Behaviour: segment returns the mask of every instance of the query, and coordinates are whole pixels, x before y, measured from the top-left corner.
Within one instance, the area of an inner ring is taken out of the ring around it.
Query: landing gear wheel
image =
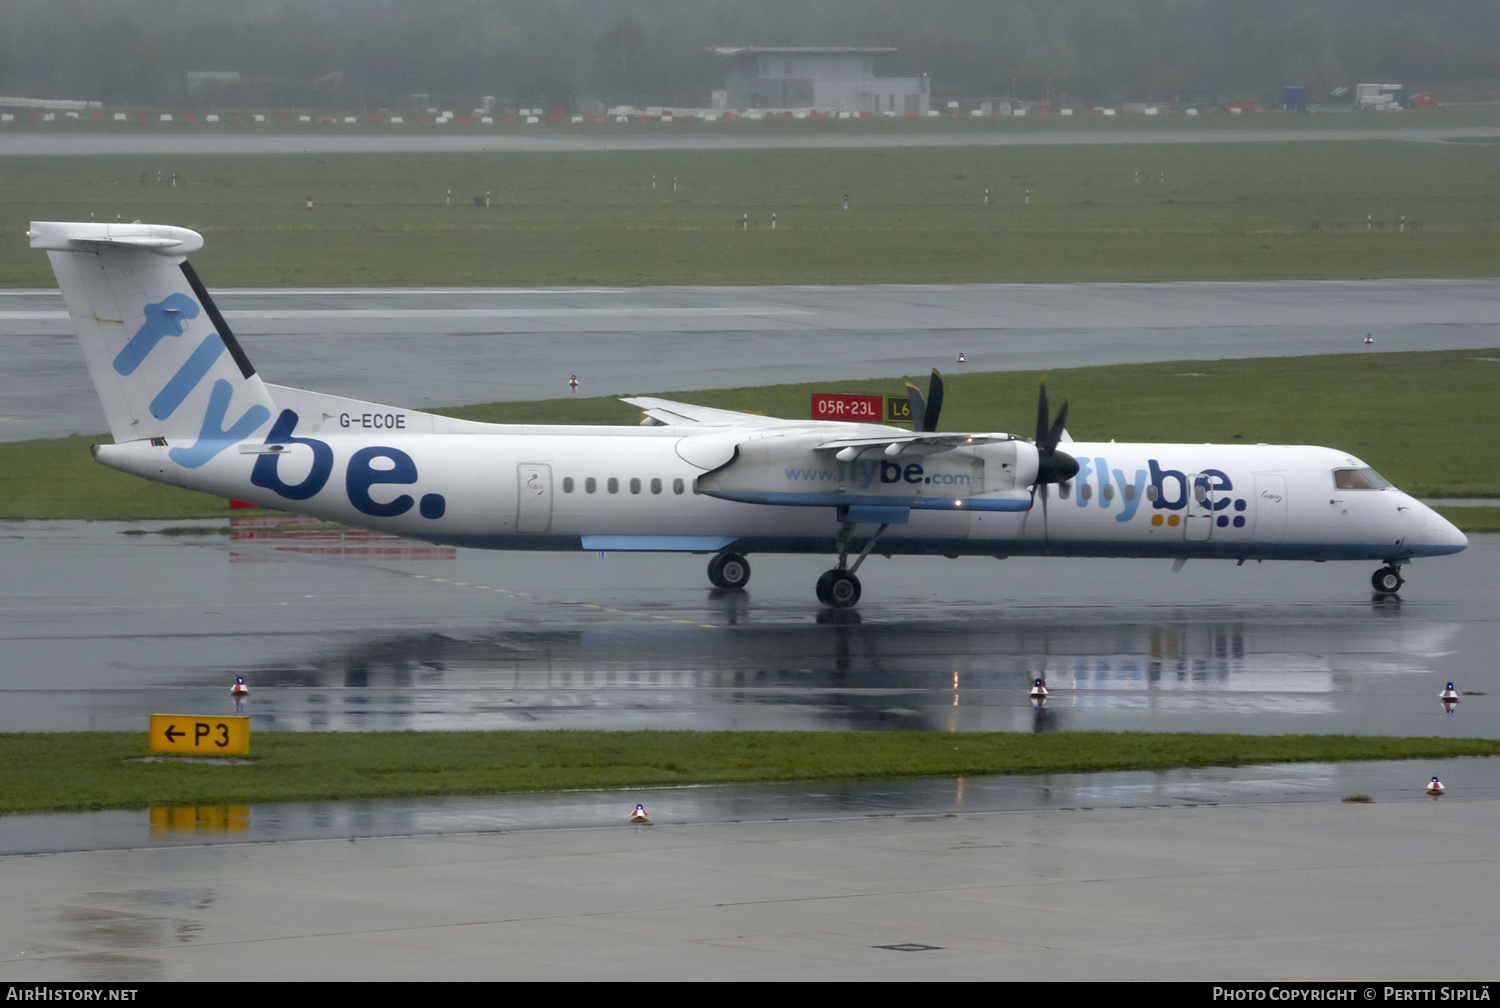
[[[1384,594],[1396,594],[1405,582],[1396,566],[1387,566],[1379,569],[1372,575],[1371,582],[1375,591]]]
[[[717,553],[710,559],[708,566],[708,576],[712,584],[719,588],[727,590],[736,590],[743,589],[750,578],[751,570],[747,560],[743,555],[732,553]]]
[[[816,586],[816,594],[819,601],[828,606],[839,609],[850,608],[857,604],[861,596],[861,587],[858,577],[846,570],[832,569],[820,576]]]

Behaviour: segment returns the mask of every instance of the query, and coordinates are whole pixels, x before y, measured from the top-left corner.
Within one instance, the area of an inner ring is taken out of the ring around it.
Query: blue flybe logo
[[[901,464],[887,461],[857,460],[847,463],[841,462],[829,467],[810,467],[784,468],[785,478],[789,481],[833,482],[848,483],[865,491],[878,482],[882,484],[936,485],[967,487],[971,481],[970,473],[929,472],[919,463]]]
[[[214,381],[197,440],[193,445],[173,447],[168,453],[173,462],[186,468],[200,467],[228,447],[248,436],[270,419],[270,411],[262,404],[254,404],[232,423],[226,423],[234,388],[230,382],[221,378]],[[144,323],[114,358],[113,369],[122,376],[132,375],[164,339],[181,337],[184,332],[183,321],[197,318],[201,311],[199,304],[187,295],[174,292],[162,301],[144,306]],[[163,420],[171,417],[203,379],[227,348],[217,332],[209,332],[151,401],[148,408],[154,417]]]
[[[352,454],[345,468],[345,490],[350,503],[362,513],[377,517],[394,517],[407,513],[415,505],[423,518],[440,519],[446,511],[446,499],[441,494],[427,493],[418,500],[403,492],[387,502],[376,500],[371,490],[381,486],[410,486],[418,481],[417,466],[409,454],[394,447],[376,445],[360,448]],[[333,473],[334,453],[328,443],[317,438],[293,436],[299,418],[294,411],[284,408],[266,439],[266,444],[301,444],[312,450],[313,462],[306,475],[298,483],[286,483],[279,472],[280,454],[262,454],[257,458],[250,477],[252,484],[271,491],[289,500],[307,500],[323,490]]]
[[[1246,498],[1233,496],[1234,486],[1228,474],[1218,469],[1207,468],[1191,476],[1179,470],[1162,468],[1158,460],[1148,459],[1148,469],[1137,469],[1129,478],[1123,470],[1111,467],[1104,457],[1078,457],[1079,469],[1074,481],[1078,490],[1086,486],[1096,487],[1096,491],[1088,494],[1074,492],[1076,507],[1113,508],[1118,498],[1120,510],[1114,517],[1119,522],[1129,521],[1137,514],[1143,500],[1149,501],[1153,514],[1151,520],[1153,525],[1178,525],[1181,518],[1174,513],[1186,509],[1200,487],[1203,492],[1203,508],[1213,513],[1216,526],[1241,528],[1245,525]]]

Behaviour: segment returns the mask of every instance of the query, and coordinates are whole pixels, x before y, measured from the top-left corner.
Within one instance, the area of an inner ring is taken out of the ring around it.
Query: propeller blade
[[[913,424],[913,430],[919,432],[929,430],[925,425],[926,417],[926,408],[922,394],[914,384],[906,382],[910,418]]]
[[[918,429],[927,432],[934,432],[938,430],[939,417],[943,402],[944,388],[943,380],[937,369],[933,369],[931,375],[925,413],[922,424]]]
[[[1046,385],[1044,378],[1040,384],[1035,442],[1039,448],[1045,450],[1049,416],[1048,401]]]
[[[1066,424],[1069,403],[1066,399],[1056,419],[1047,432],[1047,447],[1049,452],[1054,451],[1059,443]]]
[[[1036,443],[1038,452],[1038,469],[1037,480],[1044,488],[1043,507],[1045,528],[1046,499],[1044,486],[1049,483],[1063,483],[1075,476],[1080,469],[1076,459],[1067,453],[1057,450],[1066,422],[1069,404],[1066,399],[1055,419],[1049,424],[1049,410],[1046,386],[1043,379],[1039,393]]]
[[[1044,550],[1050,550],[1050,538],[1048,522],[1048,501],[1049,495],[1048,484],[1044,482],[1039,485],[1042,502],[1043,527],[1044,531]]]

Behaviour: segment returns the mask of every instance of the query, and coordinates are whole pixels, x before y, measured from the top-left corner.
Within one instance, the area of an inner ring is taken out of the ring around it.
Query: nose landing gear
[[[1405,582],[1397,565],[1389,564],[1377,570],[1371,577],[1371,585],[1377,593],[1395,595]]]

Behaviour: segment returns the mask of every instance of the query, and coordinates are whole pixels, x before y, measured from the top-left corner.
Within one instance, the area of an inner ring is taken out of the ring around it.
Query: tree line
[[[723,86],[726,62],[708,50],[716,45],[896,47],[877,62],[877,73],[890,76],[930,75],[934,100],[1010,96],[1033,99],[1064,95],[1093,102],[1278,99],[1282,84],[1304,84],[1312,101],[1356,82],[1395,82],[1452,98],[1489,98],[1500,92],[1500,5],[1491,0],[1239,0],[614,0],[5,0],[0,5],[0,95],[101,100],[115,106],[183,102],[187,71],[236,71],[241,81],[202,92],[200,102],[362,109],[409,108],[416,93],[462,108],[488,94],[504,105],[573,108],[583,102],[706,106],[712,88]]]

